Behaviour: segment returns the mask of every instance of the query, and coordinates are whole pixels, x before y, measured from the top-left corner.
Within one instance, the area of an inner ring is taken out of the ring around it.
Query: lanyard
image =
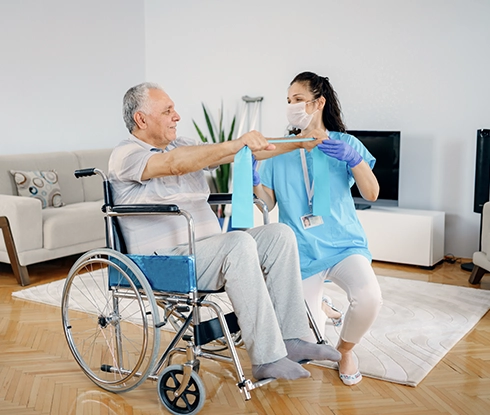
[[[311,213],[313,212],[313,207],[312,202],[314,191],[314,179],[312,182],[310,187],[310,183],[307,165],[305,153],[305,149],[300,149],[301,160],[303,172],[304,180],[305,187],[308,201],[308,205]]]

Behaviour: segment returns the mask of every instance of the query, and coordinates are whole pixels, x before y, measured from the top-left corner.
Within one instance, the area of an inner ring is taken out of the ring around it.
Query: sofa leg
[[[474,265],[473,270],[469,278],[469,283],[472,284],[479,284],[483,276],[487,271],[484,269],[476,265]]]
[[[21,266],[18,258],[17,251],[15,245],[8,218],[4,216],[0,216],[0,227],[3,232],[3,236],[4,238],[7,251],[13,271],[15,277],[17,281],[21,286],[25,286],[30,284],[28,272],[26,266]]]

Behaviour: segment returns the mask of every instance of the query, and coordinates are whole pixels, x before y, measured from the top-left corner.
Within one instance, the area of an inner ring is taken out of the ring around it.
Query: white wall
[[[121,118],[121,99],[127,88],[146,79],[160,82],[174,99],[183,118],[178,131],[185,135],[195,135],[191,119],[203,124],[201,105],[202,100],[216,113],[222,99],[228,120],[241,109],[241,95],[264,96],[259,129],[268,136],[281,136],[287,123],[284,115],[288,83],[299,71],[308,70],[329,76],[340,97],[348,127],[352,129],[400,129],[402,133],[401,207],[441,210],[446,212],[446,252],[469,258],[478,247],[480,215],[472,212],[476,129],[490,127],[490,56],[487,51],[490,40],[490,2],[486,0],[342,0],[312,0],[300,2],[291,0],[205,1],[117,0],[70,2],[59,0],[0,1],[0,121],[3,128],[0,152],[5,154],[112,147],[126,134]]]
[[[202,100],[216,112],[223,99],[228,119],[241,108],[241,95],[264,96],[260,129],[267,136],[282,136],[286,124],[285,107],[288,84],[299,71],[310,70],[329,77],[340,98],[348,128],[361,129],[402,130],[400,207],[446,211],[446,253],[469,258],[478,247],[480,215],[473,213],[473,195],[476,129],[490,128],[490,20],[490,2],[486,0],[342,0],[312,0],[300,2],[296,0],[198,1],[163,2],[159,0],[146,0],[146,79],[161,83],[173,98],[182,117],[179,128],[181,135],[195,135],[191,119],[203,124],[200,104]]]
[[[28,153],[112,147],[126,135],[121,113],[122,96],[128,87],[144,80],[145,73],[144,28],[144,0],[93,0],[75,1],[53,0],[0,1],[0,122],[3,128],[0,144],[0,152],[4,154]]]

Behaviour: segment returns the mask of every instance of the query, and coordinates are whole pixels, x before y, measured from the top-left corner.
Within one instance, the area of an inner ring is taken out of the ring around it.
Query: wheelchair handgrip
[[[85,168],[87,169],[83,169],[75,170],[74,174],[76,178],[86,177],[91,176],[96,174],[95,169],[97,168]]]
[[[231,204],[232,200],[232,194],[230,193],[211,193],[208,198],[208,203],[212,205],[215,204]]]
[[[179,213],[180,211],[179,207],[176,205],[149,204],[136,204],[134,205],[117,205],[112,208],[113,212],[122,214],[135,213]]]

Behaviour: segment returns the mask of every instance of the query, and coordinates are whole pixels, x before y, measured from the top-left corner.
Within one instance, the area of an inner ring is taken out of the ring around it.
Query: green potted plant
[[[205,120],[208,131],[206,136],[193,119],[193,123],[202,141],[208,143],[220,143],[232,140],[235,127],[236,115],[233,118],[227,134],[223,125],[223,103],[219,111],[218,123],[216,124],[212,115],[202,102],[202,106]],[[212,189],[220,193],[229,193],[230,172],[231,168],[230,164],[223,164],[211,173],[212,181],[215,189]],[[218,216],[221,217],[223,212],[222,206],[218,211]]]

